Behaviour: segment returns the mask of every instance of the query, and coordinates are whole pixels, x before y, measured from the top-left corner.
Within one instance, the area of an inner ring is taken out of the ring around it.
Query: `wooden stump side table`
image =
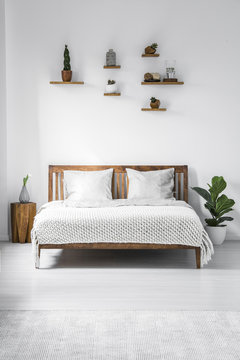
[[[36,203],[31,202],[29,203],[21,203],[17,202],[19,203],[11,203],[11,216],[12,238],[12,242],[15,243],[19,242],[20,243],[31,243],[31,232],[33,225],[33,221],[36,214]]]

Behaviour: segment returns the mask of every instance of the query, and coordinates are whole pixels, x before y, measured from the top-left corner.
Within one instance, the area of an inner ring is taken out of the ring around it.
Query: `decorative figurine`
[[[160,82],[160,74],[158,73],[147,73],[145,74],[144,75],[144,81],[147,82]]]

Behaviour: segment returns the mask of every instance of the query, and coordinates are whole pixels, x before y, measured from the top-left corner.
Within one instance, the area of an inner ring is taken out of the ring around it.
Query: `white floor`
[[[36,271],[33,266],[30,244],[0,243],[1,259],[0,286],[0,309],[40,309],[119,310],[225,310],[240,311],[240,241],[227,241],[220,247],[215,248],[215,254],[212,261],[201,270],[195,269],[195,255],[193,250],[134,251],[72,250],[42,250],[41,257],[41,268]]]

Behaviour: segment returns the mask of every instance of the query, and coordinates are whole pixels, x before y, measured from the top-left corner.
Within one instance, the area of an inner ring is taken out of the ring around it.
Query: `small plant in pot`
[[[152,45],[146,47],[145,50],[145,54],[153,54],[155,53],[158,46],[158,45],[157,43],[153,43]]]
[[[218,245],[222,244],[225,239],[226,235],[226,225],[222,223],[226,221],[231,221],[234,219],[229,216],[222,216],[233,210],[232,208],[236,202],[232,199],[230,199],[224,194],[220,195],[225,189],[227,185],[223,177],[221,176],[213,176],[211,184],[212,185],[208,184],[209,189],[208,190],[198,187],[191,188],[198,193],[202,197],[206,200],[205,207],[211,213],[211,218],[205,219],[206,223],[206,230],[214,245]]]
[[[117,91],[117,86],[115,81],[113,80],[108,80],[108,82],[106,86],[106,93],[116,93]]]
[[[150,107],[154,109],[154,108],[157,109],[160,107],[160,100],[155,98],[156,97],[151,97],[150,102]]]
[[[27,174],[23,179],[23,184],[19,197],[19,202],[22,203],[29,203],[30,199],[30,198],[26,185],[27,187],[27,183],[29,179],[32,175],[31,174]]]
[[[65,45],[64,56],[64,67],[62,71],[62,80],[65,82],[71,82],[72,76],[72,74],[70,62],[70,58],[69,51],[67,45]]]

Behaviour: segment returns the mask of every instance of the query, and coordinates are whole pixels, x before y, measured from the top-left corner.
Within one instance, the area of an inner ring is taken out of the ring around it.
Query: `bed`
[[[32,239],[36,269],[40,266],[41,249],[117,249],[190,249],[194,250],[196,258],[196,265],[198,269],[209,261],[213,252],[213,247],[196,213],[188,204],[188,169],[187,165],[179,166],[166,165],[142,166],[101,166],[49,165],[48,203],[41,207],[35,218],[32,233]],[[113,168],[112,183],[112,197],[117,201],[111,201],[111,205],[99,205],[91,207],[73,208],[67,208],[64,204],[64,171],[98,171],[105,170]],[[174,196],[177,201],[150,202],[138,202],[128,200],[129,182],[126,172],[126,168],[144,172],[174,168]]]

